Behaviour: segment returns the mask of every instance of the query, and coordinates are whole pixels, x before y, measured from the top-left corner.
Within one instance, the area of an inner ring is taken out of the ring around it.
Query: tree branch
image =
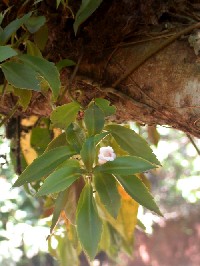
[[[149,52],[146,56],[147,57],[143,58],[135,64],[133,64],[131,68],[126,71],[117,81],[112,84],[112,87],[115,88],[124,80],[130,75],[144,63],[151,57],[170,44],[183,35],[188,33],[197,28],[200,28],[200,23],[196,23],[198,24],[194,24],[188,27],[176,34],[172,36],[166,40],[158,46],[157,46],[151,50]]]

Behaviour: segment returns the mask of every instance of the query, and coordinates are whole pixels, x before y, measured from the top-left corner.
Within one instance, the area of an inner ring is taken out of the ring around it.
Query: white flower
[[[112,161],[116,158],[116,154],[114,152],[113,148],[109,146],[105,147],[101,147],[99,153],[98,158],[98,162],[99,164],[103,164],[107,162],[108,161]]]

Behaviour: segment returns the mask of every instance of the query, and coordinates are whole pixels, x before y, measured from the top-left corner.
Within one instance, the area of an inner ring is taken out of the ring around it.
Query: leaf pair
[[[42,155],[33,161],[33,163],[27,167],[23,173],[20,176],[13,186],[15,186],[14,187],[23,185],[30,182],[36,181],[42,178],[43,177],[48,175],[58,167],[59,165],[72,156],[76,154],[76,153],[73,149],[68,146],[61,146],[46,152]]]

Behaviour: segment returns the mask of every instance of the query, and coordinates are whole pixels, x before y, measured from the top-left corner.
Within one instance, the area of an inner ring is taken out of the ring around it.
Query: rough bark
[[[113,119],[119,122],[131,120],[150,125],[159,124],[176,128],[198,137],[200,136],[200,96],[199,59],[188,41],[189,32],[156,53],[147,60],[144,60],[153,49],[160,46],[171,34],[175,34],[188,26],[197,22],[194,18],[181,17],[184,9],[188,8],[187,1],[170,1],[164,4],[160,1],[127,1],[104,1],[100,8],[94,13],[90,19],[83,24],[76,37],[74,36],[71,25],[73,21],[71,18],[66,19],[62,10],[57,11],[57,18],[49,16],[48,24],[50,31],[48,44],[44,53],[53,61],[57,62],[62,58],[69,58],[78,61],[82,54],[82,59],[70,90],[73,96],[86,105],[93,97],[105,97],[117,106],[117,115]],[[25,115],[35,114],[41,116],[48,116],[51,112],[50,97],[35,93],[27,110],[24,114],[19,108],[16,114]],[[8,93],[1,102],[0,113],[7,114],[17,100]],[[68,89],[73,69],[65,69],[61,74],[62,85]],[[141,65],[121,82],[115,86],[115,81],[129,69],[137,64]],[[48,15],[53,7],[46,2],[42,3],[40,12]],[[171,29],[165,29],[165,13],[169,16]],[[67,93],[58,104],[64,103],[69,101]],[[190,12],[195,12],[198,7],[190,5]],[[171,9],[176,16],[172,22]],[[72,3],[72,7],[75,11],[78,5]],[[58,16],[60,11],[62,16]]]

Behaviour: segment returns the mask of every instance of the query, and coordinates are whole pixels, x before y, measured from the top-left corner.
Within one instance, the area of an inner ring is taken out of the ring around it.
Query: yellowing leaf
[[[106,221],[112,225],[119,234],[123,237],[124,241],[129,242],[127,243],[132,243],[133,239],[133,235],[137,221],[137,216],[138,208],[139,204],[134,200],[125,192],[121,186],[118,189],[121,196],[121,207],[120,207],[118,216],[116,220],[111,216],[100,201],[98,197],[97,198],[99,213],[102,219],[106,220]]]
[[[156,128],[156,126],[148,126],[148,137],[152,144],[154,144],[157,148],[158,143],[160,139],[160,136]]]

